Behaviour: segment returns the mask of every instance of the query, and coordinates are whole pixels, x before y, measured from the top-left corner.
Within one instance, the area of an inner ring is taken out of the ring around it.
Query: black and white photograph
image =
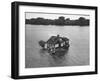
[[[91,74],[97,74],[97,7],[91,6],[71,5],[52,4],[44,3],[37,3],[17,2],[13,2],[12,5],[12,58],[12,68],[11,75],[12,73],[12,78],[16,79],[33,78],[51,77],[62,76],[82,75]]]
[[[89,27],[90,16],[85,14],[77,14],[53,13],[47,13],[39,12],[41,13],[31,12],[25,12],[25,67],[28,68],[34,68],[47,67],[51,67],[68,66],[82,66],[89,65],[89,31],[90,25]]]

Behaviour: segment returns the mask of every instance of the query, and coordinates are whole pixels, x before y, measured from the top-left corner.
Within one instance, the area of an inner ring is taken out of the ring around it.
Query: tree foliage
[[[39,45],[44,48],[45,47],[45,43],[42,39],[40,42],[39,40]]]
[[[62,16],[61,16],[59,17],[57,18],[59,19],[53,19],[55,20],[51,19],[46,19],[39,17],[38,18],[26,19],[25,22],[27,24],[42,25],[74,25],[77,26],[75,25],[82,26],[89,26],[89,19],[85,19],[84,17],[81,17],[75,20],[70,20],[70,18],[66,18]]]

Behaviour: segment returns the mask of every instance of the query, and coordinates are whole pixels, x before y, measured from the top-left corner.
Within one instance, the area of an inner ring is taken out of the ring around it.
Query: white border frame
[[[83,9],[79,9],[75,8],[77,9],[67,8],[61,8],[47,7],[27,6],[21,6],[23,5],[19,6],[19,74],[20,76],[27,75],[33,75],[48,74],[63,73],[71,73],[80,72],[84,72],[95,71],[95,10]],[[40,11],[44,12],[53,13],[57,13],[61,12],[65,13],[69,12],[73,14],[86,14],[90,15],[90,65],[84,66],[75,66],[71,67],[73,66],[69,67],[71,66],[67,67],[54,67],[38,68],[32,68],[26,69],[25,66],[25,12],[40,12]]]

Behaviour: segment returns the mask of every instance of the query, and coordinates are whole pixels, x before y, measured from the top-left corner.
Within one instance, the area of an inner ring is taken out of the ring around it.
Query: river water
[[[61,26],[45,25],[28,25],[28,23],[25,27],[25,67],[28,68],[33,68],[46,67],[50,67],[67,66],[76,66],[89,65],[89,27],[87,26]],[[41,50],[43,49],[39,46],[38,42],[41,40],[47,41],[51,36],[56,36],[58,33],[61,37],[62,36],[66,37],[70,39],[70,46],[67,52],[62,56],[58,57],[59,56],[54,56],[50,55],[47,51]]]

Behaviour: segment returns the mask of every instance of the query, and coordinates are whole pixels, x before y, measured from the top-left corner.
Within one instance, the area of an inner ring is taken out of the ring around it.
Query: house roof
[[[49,40],[48,39],[47,43],[52,44],[56,44],[60,42],[61,43],[65,41],[68,41],[69,39],[65,37],[53,36],[51,36]]]

